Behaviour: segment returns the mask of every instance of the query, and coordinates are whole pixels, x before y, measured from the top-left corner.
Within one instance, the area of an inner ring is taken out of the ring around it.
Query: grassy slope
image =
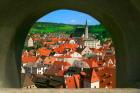
[[[48,23],[38,22],[34,24],[30,30],[30,33],[46,33],[51,32],[49,33],[56,32],[60,32],[73,33],[76,27],[79,26],[77,27],[81,26],[79,27],[85,27],[82,25],[74,25],[64,24],[52,23]],[[89,32],[96,34],[98,37],[99,38],[101,38],[101,35],[103,38],[110,37],[110,35],[109,31],[107,31],[103,25],[95,25],[93,26],[89,26]]]
[[[75,26],[71,25],[62,24],[50,23],[44,23],[38,22],[37,24],[36,22],[30,30],[31,33],[41,33],[54,32],[67,32],[74,31],[75,30]]]

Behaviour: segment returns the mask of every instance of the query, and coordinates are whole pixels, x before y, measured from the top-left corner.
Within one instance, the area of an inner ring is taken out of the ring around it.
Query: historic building
[[[101,47],[100,42],[100,40],[96,39],[95,40],[94,34],[89,33],[88,28],[87,19],[86,21],[85,30],[85,34],[83,34],[84,44],[84,46],[86,46],[90,48],[95,48],[99,49]]]

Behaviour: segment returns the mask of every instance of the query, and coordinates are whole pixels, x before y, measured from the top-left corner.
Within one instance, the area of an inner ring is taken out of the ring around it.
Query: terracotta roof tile
[[[48,48],[43,47],[41,48],[39,48],[38,51],[41,56],[49,56],[49,55],[51,52],[51,50],[46,49]]]
[[[32,62],[36,62],[37,58],[34,56],[22,56],[22,62],[25,63]]]
[[[99,67],[97,61],[96,63],[96,59],[94,58],[90,58],[92,59],[85,59],[84,61],[88,64],[90,68],[97,67]]]

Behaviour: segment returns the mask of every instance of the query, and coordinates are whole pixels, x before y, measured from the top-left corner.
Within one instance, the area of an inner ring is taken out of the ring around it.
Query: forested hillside
[[[30,33],[41,33],[42,34],[50,32],[50,33],[57,32],[64,32],[69,34],[74,32],[76,27],[84,27],[84,25],[72,25],[68,24],[56,23],[48,23],[40,22],[36,22],[32,27],[30,30]],[[98,38],[102,39],[103,38],[110,37],[110,34],[108,30],[102,25],[89,25],[89,31],[90,33],[94,33],[97,37]]]

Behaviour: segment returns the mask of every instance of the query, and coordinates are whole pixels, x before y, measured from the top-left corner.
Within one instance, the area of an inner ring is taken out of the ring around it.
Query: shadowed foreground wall
[[[139,24],[140,20],[140,1],[138,0],[84,0],[0,0],[0,87],[16,87],[14,88],[20,87],[20,68],[21,58],[20,60],[22,50],[26,36],[30,28],[35,21],[42,16],[54,10],[61,9],[70,9],[79,11],[87,13],[95,17],[111,32],[114,42],[116,50],[117,66],[117,87],[121,88],[134,87],[139,88],[140,86],[140,39],[139,41],[140,33],[140,28]]]

